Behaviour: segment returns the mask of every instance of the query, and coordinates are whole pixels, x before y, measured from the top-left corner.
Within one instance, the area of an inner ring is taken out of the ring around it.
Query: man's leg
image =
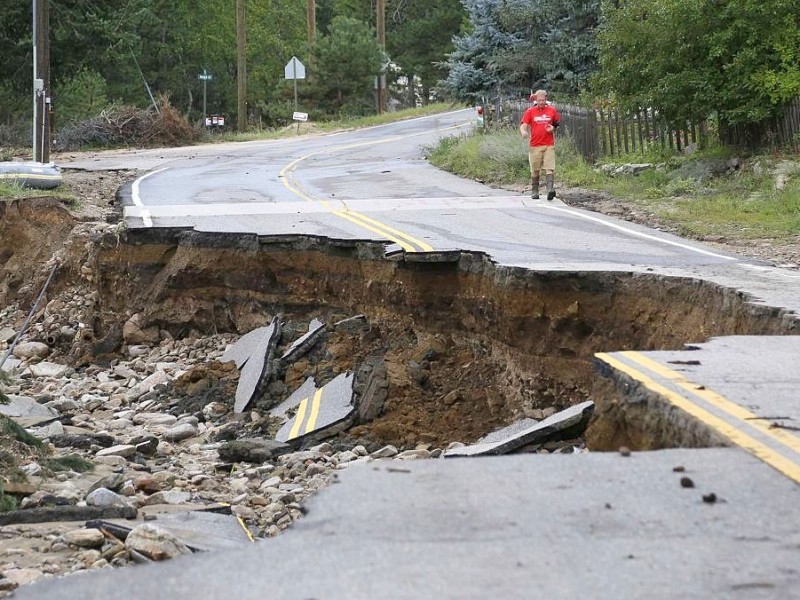
[[[548,146],[545,150],[543,158],[543,165],[546,172],[546,178],[547,200],[551,200],[555,197],[554,182],[555,158],[554,146]]]
[[[529,154],[529,160],[531,171],[531,199],[539,199],[540,172],[542,167],[543,155],[540,147],[531,147]]]

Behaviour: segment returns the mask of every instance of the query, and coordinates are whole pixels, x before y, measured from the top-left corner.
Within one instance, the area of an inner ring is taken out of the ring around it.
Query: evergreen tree
[[[374,87],[374,80],[384,61],[384,55],[375,38],[374,30],[355,18],[338,16],[332,20],[328,34],[318,37],[313,48],[314,79],[318,100],[322,101],[330,112],[339,112],[343,114],[363,114],[371,110],[374,105],[372,94]]]

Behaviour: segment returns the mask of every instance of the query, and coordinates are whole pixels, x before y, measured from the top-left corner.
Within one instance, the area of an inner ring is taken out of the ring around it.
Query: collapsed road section
[[[17,344],[3,367],[12,380],[1,385],[12,401],[0,410],[69,461],[57,476],[50,459],[37,454],[26,459],[17,473],[39,483],[6,482],[5,493],[22,499],[18,509],[4,513],[0,540],[40,539],[49,573],[62,572],[51,561],[70,548],[82,548],[64,570],[120,565],[250,542],[253,537],[275,536],[303,514],[302,500],[328,483],[339,468],[365,461],[474,456],[511,452],[541,453],[710,446],[725,442],[690,417],[655,402],[630,402],[621,382],[598,376],[597,352],[680,350],[720,335],[797,335],[795,316],[751,301],[739,292],[700,280],[627,273],[533,271],[499,266],[480,253],[388,254],[384,244],[308,237],[208,234],[185,230],[124,230],[112,224],[74,223],[66,212],[45,201],[3,205],[0,227],[0,353]],[[77,519],[100,532],[54,530],[54,523]],[[27,312],[41,292],[41,299],[24,330]],[[93,474],[79,475],[87,459],[96,466]],[[49,530],[24,529],[48,520]],[[15,461],[14,453],[1,453],[3,464]],[[125,522],[132,514],[148,523]]]
[[[307,237],[212,234],[172,229],[120,231],[111,225],[88,233],[84,244],[74,241],[59,255],[60,266],[49,291],[43,319],[32,328],[28,337],[46,341],[55,358],[79,368],[110,361],[136,346],[224,333],[247,338],[264,331],[270,352],[248,360],[230,349],[228,357],[243,368],[235,402],[238,413],[246,406],[268,413],[292,395],[312,375],[320,388],[342,373],[352,372],[355,397],[370,396],[368,415],[361,414],[347,434],[376,444],[389,443],[406,448],[422,442],[443,447],[454,441],[472,443],[488,433],[524,417],[537,419],[590,399],[598,405],[587,437],[590,448],[609,449],[624,444],[646,447],[709,443],[702,439],[668,439],[681,428],[661,429],[656,416],[640,420],[641,427],[651,427],[656,438],[619,427],[620,418],[604,421],[614,390],[595,373],[591,358],[597,351],[672,349],[726,334],[797,334],[797,322],[779,310],[750,303],[741,293],[699,280],[617,272],[538,272],[496,265],[483,254],[456,251],[386,257],[383,244]],[[16,280],[16,290],[4,289],[4,299],[30,300],[41,281]],[[64,296],[77,285],[83,286],[83,305],[63,323]],[[6,264],[14,264],[13,248],[5,248]]]

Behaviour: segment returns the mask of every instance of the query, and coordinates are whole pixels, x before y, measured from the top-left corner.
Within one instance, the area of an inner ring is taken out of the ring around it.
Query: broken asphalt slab
[[[353,387],[354,373],[343,373],[321,388],[316,388],[313,378],[309,378],[290,397],[271,412],[272,416],[286,420],[275,436],[276,441],[285,442],[299,440],[310,434],[318,434],[344,421],[355,413]]]
[[[262,381],[268,378],[271,371],[271,361],[280,336],[281,326],[279,319],[275,317],[269,326],[258,328],[241,337],[238,341],[225,352],[222,358],[222,362],[234,361],[240,370],[240,377],[235,396],[234,411],[240,413],[245,410],[256,393]]]
[[[289,362],[295,360],[310,349],[315,344],[319,337],[326,330],[326,325],[321,321],[315,318],[311,322],[308,327],[308,332],[291,344],[281,357],[281,360]]]
[[[444,453],[445,458],[505,454],[531,444],[539,444],[553,439],[557,436],[571,438],[580,436],[586,428],[594,410],[594,402],[586,401],[557,413],[539,422],[527,419],[509,426],[500,430],[489,434],[474,444],[449,450]]]
[[[242,547],[253,543],[252,536],[235,516],[200,510],[184,510],[160,514],[147,513],[149,517],[148,521],[155,524],[172,534],[193,551],[229,550]],[[128,533],[141,521],[132,522],[114,520],[110,521],[90,521],[86,526],[101,529],[111,529],[115,536],[124,541]]]

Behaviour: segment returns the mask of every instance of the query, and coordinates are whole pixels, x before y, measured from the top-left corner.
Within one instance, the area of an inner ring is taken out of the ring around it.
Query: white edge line
[[[143,205],[139,192],[140,183],[147,178],[168,169],[168,167],[164,167],[150,172],[135,180],[132,185],[132,200],[135,206],[139,207],[141,210],[141,214],[145,227],[153,227],[153,222],[149,210]]]
[[[626,233],[635,236],[669,245],[679,247],[684,249],[720,259],[734,261],[738,261],[738,258],[729,256],[722,255],[689,245],[630,229],[621,225],[592,216],[571,210],[549,205],[537,205],[537,207],[541,207],[556,211],[563,212],[577,217],[596,222],[600,224]]]

